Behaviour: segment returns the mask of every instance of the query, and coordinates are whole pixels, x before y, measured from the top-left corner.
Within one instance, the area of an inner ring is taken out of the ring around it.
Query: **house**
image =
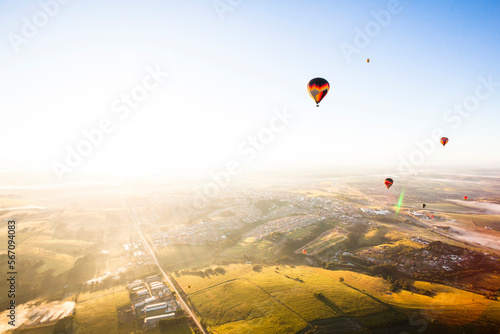
[[[146,313],[156,310],[162,309],[166,309],[167,307],[167,302],[161,302],[163,303],[159,303],[148,305],[146,306],[143,311]]]
[[[136,291],[137,296],[138,296],[141,297],[139,296],[149,295],[149,291],[147,289],[144,289]]]

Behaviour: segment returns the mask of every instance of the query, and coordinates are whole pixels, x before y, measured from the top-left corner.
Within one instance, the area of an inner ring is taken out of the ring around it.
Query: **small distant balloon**
[[[388,190],[393,184],[393,179],[391,178],[386,178],[384,182],[384,183],[386,186]]]
[[[368,64],[370,61],[369,57],[366,61]]]
[[[188,285],[188,289],[192,288],[190,287],[192,286]]]
[[[422,204],[422,208],[425,209],[426,208],[426,204]]]
[[[303,249],[302,252],[304,254],[308,253],[307,252],[306,249]]]
[[[466,200],[468,199],[468,196],[464,196],[463,199]]]
[[[324,97],[325,97],[328,92],[330,88],[330,86],[327,80],[318,77],[311,80],[308,84],[308,90],[309,94],[313,99],[316,103],[316,106],[319,107],[319,104]]]
[[[444,146],[443,147],[448,143],[449,139],[447,137],[443,137],[440,139],[440,143]]]
[[[429,216],[432,218],[434,218],[434,215]]]

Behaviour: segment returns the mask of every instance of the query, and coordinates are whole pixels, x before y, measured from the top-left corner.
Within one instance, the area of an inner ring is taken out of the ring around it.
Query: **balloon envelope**
[[[367,59],[367,63],[371,62],[370,61],[370,59]]]
[[[465,196],[463,197],[465,201],[466,200],[468,199],[468,196]]]
[[[425,210],[426,205],[427,204],[423,204],[422,206]]]
[[[440,143],[444,146],[446,145],[449,140],[447,137],[443,137],[440,139]]]
[[[304,254],[308,253],[307,252],[306,249],[303,249],[302,252]]]
[[[329,90],[330,86],[327,80],[326,80],[322,78],[313,78],[308,84],[308,91],[310,95],[319,107],[319,104],[324,97],[325,97]]]
[[[393,185],[393,179],[391,178],[386,178],[384,182],[384,183],[388,189]]]

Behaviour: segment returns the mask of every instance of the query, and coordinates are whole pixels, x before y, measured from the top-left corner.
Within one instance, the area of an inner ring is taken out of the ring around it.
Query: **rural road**
[[[181,306],[191,317],[196,324],[199,330],[204,334],[208,334],[207,332],[201,324],[195,313],[192,311],[177,290],[175,286],[170,279],[159,263],[151,247],[142,233],[139,227],[139,224],[134,215],[132,211],[127,205],[122,196],[122,201],[125,207],[129,213],[131,218],[132,219],[137,230],[143,240],[146,247],[149,253],[158,267],[162,274],[165,280],[167,280],[173,290],[174,290],[180,301]]]

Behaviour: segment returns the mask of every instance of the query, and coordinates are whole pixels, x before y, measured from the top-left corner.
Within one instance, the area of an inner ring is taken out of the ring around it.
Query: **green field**
[[[426,316],[437,321],[446,321],[466,323],[481,321],[500,325],[500,302],[490,301],[479,295],[441,285],[422,282],[414,283],[418,287],[427,289],[437,292],[433,298],[405,291],[389,293],[389,283],[382,279],[348,271],[330,271],[319,268],[280,266],[264,267],[259,272],[252,269],[254,265],[226,265],[226,274],[202,278],[195,276],[182,276],[176,279],[188,294],[189,299],[201,314],[203,320],[217,333],[251,333],[296,332],[309,326],[311,322],[323,319],[354,317],[365,327],[375,327],[406,319],[407,315],[412,312],[426,310]],[[314,297],[313,293],[321,293],[326,300],[320,300]],[[341,276],[345,282],[338,281]],[[463,306],[467,306],[468,312],[464,310]]]
[[[346,237],[340,234],[333,229],[323,233],[315,239],[304,246],[300,249],[295,252],[298,253],[302,251],[302,248],[306,249],[308,255],[314,255],[322,251],[326,248],[332,247],[339,242],[343,241]]]
[[[211,263],[211,261],[215,252],[213,247],[209,246],[195,245],[177,245],[173,246],[162,247],[159,251],[158,259],[161,265],[171,270],[202,265],[206,265],[207,263]]]
[[[134,331],[133,323],[126,325],[119,325],[118,320],[118,315],[117,310],[129,304],[129,295],[125,287],[112,290],[105,290],[93,293],[86,293],[79,296],[76,306],[76,313],[74,327],[76,333],[129,333]]]

